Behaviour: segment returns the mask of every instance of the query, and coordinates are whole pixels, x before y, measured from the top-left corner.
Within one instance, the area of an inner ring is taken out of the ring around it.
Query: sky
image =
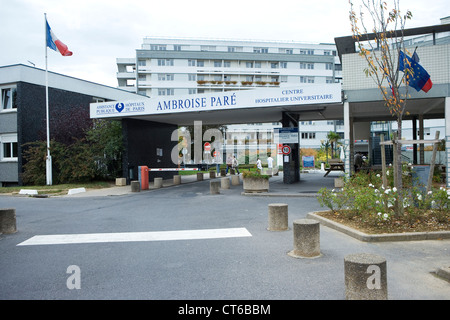
[[[278,40],[311,43],[334,43],[334,37],[351,35],[348,0],[269,0],[228,0],[224,1],[200,0],[71,0],[0,0],[0,66],[15,64],[19,63],[45,69],[45,12],[50,26],[58,38],[73,52],[73,56],[65,57],[52,50],[48,50],[48,70],[74,77],[110,86],[117,87],[116,73],[117,69],[116,58],[135,58],[135,50],[140,48],[145,36],[223,39]],[[440,18],[450,16],[449,0],[400,0],[401,11],[411,10],[413,17],[407,24],[407,28],[440,24]],[[361,0],[354,0],[354,4],[358,7]]]

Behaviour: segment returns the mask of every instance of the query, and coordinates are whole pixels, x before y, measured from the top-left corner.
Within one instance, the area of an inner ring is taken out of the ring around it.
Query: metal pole
[[[47,146],[46,169],[46,184],[48,185],[52,185],[52,161],[50,153],[50,141],[49,118],[49,106],[48,83],[48,74],[47,51],[47,36],[48,38],[47,29],[47,22],[46,13],[44,13],[45,19],[45,64],[46,70],[45,74],[46,86],[46,122],[47,142]]]

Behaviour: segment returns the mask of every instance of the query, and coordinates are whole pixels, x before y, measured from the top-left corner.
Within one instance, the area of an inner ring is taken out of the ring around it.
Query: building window
[[[214,67],[222,67],[222,61],[220,60],[215,60],[214,63]]]
[[[309,77],[301,76],[300,79],[300,83],[314,83],[314,79],[313,77]]]
[[[316,137],[316,133],[314,132],[302,132],[301,134],[301,138],[304,139],[315,139]]]
[[[146,66],[146,60],[143,60],[139,59],[138,62],[138,66]],[[129,71],[127,72],[131,72],[133,71]]]
[[[196,60],[193,60],[189,59],[188,62],[188,66],[196,66]]]
[[[158,74],[158,80],[161,81],[173,81],[174,79],[174,75],[172,74]]]
[[[243,52],[243,47],[239,46],[229,46],[228,48],[228,52]]]
[[[326,63],[326,70],[332,70],[333,66],[332,63]]]
[[[188,77],[188,81],[196,81],[196,74],[189,74]]]
[[[15,99],[16,93],[16,89],[14,88],[4,88],[2,89],[1,90],[1,109],[3,110],[7,110],[16,109],[17,107]]]
[[[231,66],[231,61],[224,61],[224,67],[226,68],[230,68]]]
[[[246,68],[253,68],[253,62],[246,62]]]
[[[158,59],[158,66],[173,66],[174,64],[174,60],[172,59]]]
[[[193,88],[189,89],[189,93],[190,95],[193,94],[197,94],[197,89],[191,89]]]
[[[180,45],[174,45],[174,51],[181,51],[182,50],[182,46]]]
[[[300,49],[300,54],[309,55],[314,55],[314,50],[308,49]]]
[[[165,45],[151,45],[150,50],[157,51],[163,51],[167,50],[167,46]]]
[[[285,69],[287,69],[287,62],[280,62],[280,68]]]
[[[255,47],[253,50],[254,53],[268,53],[268,48]]]
[[[271,64],[271,68],[274,69],[274,68],[278,68],[278,64],[279,66],[278,62],[272,62]]]
[[[197,60],[197,66],[200,67],[204,67],[204,60]]]
[[[174,89],[170,88],[164,89],[165,88],[162,88],[158,89],[158,94],[159,96],[163,96],[168,95],[166,96],[174,95]]]
[[[17,161],[18,157],[18,148],[17,135],[15,134],[13,135],[6,135],[0,136],[0,143],[1,147],[0,154],[0,160],[3,161]]]

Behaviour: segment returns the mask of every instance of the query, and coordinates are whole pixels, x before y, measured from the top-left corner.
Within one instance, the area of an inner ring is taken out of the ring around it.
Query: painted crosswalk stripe
[[[207,239],[229,238],[244,237],[252,237],[251,233],[245,228],[224,228],[220,229],[210,229],[188,230],[164,231],[140,232],[103,233],[77,234],[40,235],[34,236],[16,245],[19,246],[43,245],[66,244],[101,243],[110,242],[131,242],[154,241],[186,240]]]

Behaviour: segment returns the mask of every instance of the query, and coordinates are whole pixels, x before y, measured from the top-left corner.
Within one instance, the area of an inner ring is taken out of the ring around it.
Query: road
[[[18,233],[0,236],[0,299],[63,300],[92,299],[211,300],[345,300],[344,258],[348,254],[362,252],[378,254],[387,258],[388,299],[415,300],[450,300],[450,284],[432,274],[437,268],[450,264],[450,240],[377,243],[364,243],[324,226],[320,230],[320,245],[322,256],[315,259],[296,259],[286,254],[293,249],[292,221],[305,217],[309,211],[323,210],[314,197],[254,197],[241,195],[242,186],[233,186],[217,195],[210,195],[208,180],[165,188],[115,196],[95,196],[35,198],[29,197],[0,196],[0,208],[16,208]],[[102,242],[84,242],[80,237],[69,244],[18,245],[38,235],[74,235],[103,233]],[[288,203],[290,230],[281,232],[267,231],[268,203]],[[249,233],[219,237],[222,233],[235,229]],[[211,229],[221,229],[215,234],[202,238],[203,233]],[[189,231],[189,238],[177,238],[179,231]],[[116,239],[119,232],[124,240]]]

